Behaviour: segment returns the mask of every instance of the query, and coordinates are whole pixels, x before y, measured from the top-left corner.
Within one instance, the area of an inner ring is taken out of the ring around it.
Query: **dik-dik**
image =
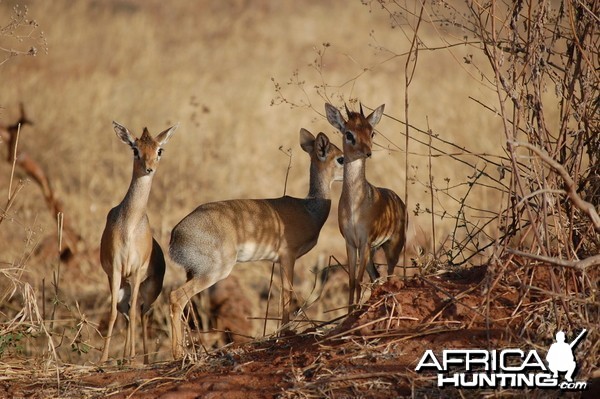
[[[148,312],[161,291],[165,269],[165,259],[160,246],[153,237],[146,210],[153,179],[165,145],[178,126],[173,126],[153,138],[145,127],[140,138],[135,138],[123,125],[113,122],[115,132],[119,138],[133,150],[133,171],[130,186],[122,202],[109,211],[104,231],[101,240],[100,256],[102,266],[108,277],[111,294],[111,312],[101,362],[108,361],[110,343],[118,311],[124,315],[128,322],[124,353],[125,361],[135,357],[135,327],[137,312],[141,311],[143,335],[144,362],[148,364],[147,343],[147,326]],[[138,292],[141,302],[138,306]]]
[[[283,197],[272,199],[242,199],[208,203],[200,206],[182,220],[172,231],[169,251],[172,259],[186,269],[188,281],[170,294],[173,356],[177,358],[182,357],[184,348],[181,319],[184,306],[195,295],[228,276],[236,263],[262,260],[281,263],[283,305],[282,324],[284,328],[289,321],[289,308],[291,300],[295,261],[315,246],[321,229],[329,214],[331,205],[330,188],[332,181],[342,179],[343,154],[322,132],[315,137],[304,128],[300,132],[300,145],[311,157],[309,194],[304,198]]]
[[[386,255],[388,275],[392,275],[404,245],[407,219],[405,203],[390,189],[375,187],[366,180],[366,159],[371,157],[375,125],[379,122],[383,114],[384,105],[379,106],[369,115],[365,117],[361,105],[360,112],[350,112],[346,106],[347,121],[338,109],[326,102],[325,109],[328,122],[341,132],[343,140],[344,166],[342,191],[338,211],[338,221],[340,230],[345,240],[349,272],[349,303],[350,310],[361,298],[361,284],[365,268],[374,282],[379,276],[373,262],[373,256],[376,250],[381,247]]]

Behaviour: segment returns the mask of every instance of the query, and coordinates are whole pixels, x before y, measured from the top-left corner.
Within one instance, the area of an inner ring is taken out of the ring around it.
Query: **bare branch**
[[[561,176],[565,183],[567,195],[576,207],[588,215],[594,225],[595,230],[600,232],[600,217],[595,209],[594,205],[582,199],[576,191],[576,184],[563,166],[552,158],[543,150],[529,143],[513,141],[508,143],[515,147],[521,146],[526,148],[537,154],[541,159],[557,171],[557,173]]]
[[[570,268],[578,270],[584,270],[590,267],[595,267],[600,266],[600,255],[593,256],[577,261],[571,261],[564,259],[556,258],[534,254],[517,250],[512,248],[507,248],[506,251],[512,254],[548,263],[548,264],[563,267]]]

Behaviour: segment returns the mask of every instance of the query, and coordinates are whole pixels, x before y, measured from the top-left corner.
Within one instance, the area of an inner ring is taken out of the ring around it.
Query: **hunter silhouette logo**
[[[573,353],[573,349],[579,342],[582,337],[586,334],[587,330],[585,329],[569,344],[565,342],[565,333],[559,330],[556,334],[556,342],[552,344],[547,353],[546,360],[548,364],[548,368],[552,371],[554,379],[558,377],[558,372],[566,372],[565,379],[569,382],[573,381],[572,377],[576,367],[577,367]]]
[[[433,371],[437,372],[437,387],[480,388],[534,388],[559,389],[567,391],[585,390],[588,382],[572,380],[577,367],[573,351],[588,331],[584,329],[570,343],[566,343],[566,337],[564,331],[558,331],[555,336],[556,342],[552,343],[546,355],[546,363],[535,349],[525,350],[518,348],[496,349],[446,349],[437,355],[430,349],[426,350],[415,368],[416,372]],[[564,380],[560,378],[559,373],[565,373]]]

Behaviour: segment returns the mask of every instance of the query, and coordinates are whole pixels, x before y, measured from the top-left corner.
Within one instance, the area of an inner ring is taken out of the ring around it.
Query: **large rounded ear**
[[[330,142],[328,138],[324,133],[320,132],[317,136],[315,141],[316,155],[319,160],[323,162],[326,160],[330,149]]]
[[[113,121],[113,125],[115,132],[120,139],[126,144],[127,144],[132,147],[135,145],[135,137],[129,132],[127,128],[115,121]]]
[[[335,107],[329,103],[325,103],[325,107],[326,115],[327,119],[331,125],[337,128],[338,130],[343,131],[346,123],[340,111]]]
[[[379,123],[384,111],[385,104],[382,104],[371,113],[367,118],[367,120],[372,127]],[[362,109],[362,104],[361,107]]]
[[[313,152],[315,140],[315,138],[312,133],[311,133],[307,130],[301,127],[300,132],[300,144],[302,149],[309,154]]]
[[[167,143],[171,136],[179,126],[179,122],[177,124],[167,129],[159,134],[156,138],[156,140],[161,146]]]

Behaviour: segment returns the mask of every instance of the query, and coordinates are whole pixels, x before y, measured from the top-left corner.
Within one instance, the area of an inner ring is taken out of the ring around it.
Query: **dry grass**
[[[280,196],[283,192],[290,150],[292,155],[287,194],[303,197],[308,189],[308,160],[298,149],[299,127],[336,136],[323,117],[323,101],[348,102],[354,107],[357,99],[370,108],[386,103],[386,116],[378,126],[377,148],[367,170],[371,183],[392,188],[403,196],[407,186],[413,240],[409,249],[424,246],[426,252],[417,261],[433,272],[433,257],[448,264],[481,263],[494,255],[493,247],[469,256],[501,236],[495,221],[508,202],[510,157],[506,150],[503,119],[499,114],[497,88],[488,78],[494,74],[486,56],[472,45],[448,46],[461,37],[476,41],[464,27],[430,23],[419,28],[420,49],[413,79],[408,89],[410,124],[408,153],[405,144],[405,56],[414,34],[416,5],[409,4],[401,16],[386,2],[261,1],[179,2],[119,0],[70,2],[69,0],[25,2],[43,33],[48,49],[35,57],[15,56],[1,66],[0,73],[6,83],[0,93],[0,123],[11,123],[18,114],[18,101],[23,101],[34,126],[24,128],[19,146],[44,165],[65,208],[65,217],[82,238],[76,263],[62,266],[56,257],[29,256],[40,243],[56,236],[56,220],[47,213],[42,196],[35,184],[27,184],[0,229],[0,263],[8,268],[19,265],[19,283],[31,286],[43,320],[53,323],[52,333],[61,362],[84,365],[96,362],[102,343],[98,329],[108,306],[108,287],[96,253],[107,211],[122,199],[130,179],[131,153],[113,135],[110,122],[115,119],[138,133],[145,125],[154,133],[179,120],[181,126],[168,145],[154,184],[148,210],[158,241],[166,249],[171,227],[200,203],[221,199]],[[324,266],[330,254],[344,263],[344,244],[337,227],[337,209],[335,204],[317,247],[298,262],[296,289],[301,304],[315,286],[314,265]],[[235,271],[253,305],[253,336],[261,336],[266,304],[258,299],[268,288],[271,268],[264,264],[244,264]],[[328,302],[309,300],[308,320],[333,319],[340,314],[337,290],[344,290],[343,274],[323,296]],[[155,359],[169,359],[168,310],[163,294],[156,303]],[[24,337],[17,352],[31,358],[48,359],[47,341],[33,333]],[[543,93],[546,126],[550,131],[560,128],[559,101],[549,89]],[[25,299],[13,294],[10,301],[1,304],[2,317],[15,317]],[[183,272],[169,263],[165,291],[184,280]],[[0,163],[0,187],[8,187],[10,166]],[[0,14],[9,13],[15,1],[0,1]],[[340,187],[334,187],[333,198],[339,197]],[[277,305],[271,307],[271,316],[277,316]],[[275,331],[276,323],[271,321],[268,331]],[[428,20],[437,16],[429,9]]]

